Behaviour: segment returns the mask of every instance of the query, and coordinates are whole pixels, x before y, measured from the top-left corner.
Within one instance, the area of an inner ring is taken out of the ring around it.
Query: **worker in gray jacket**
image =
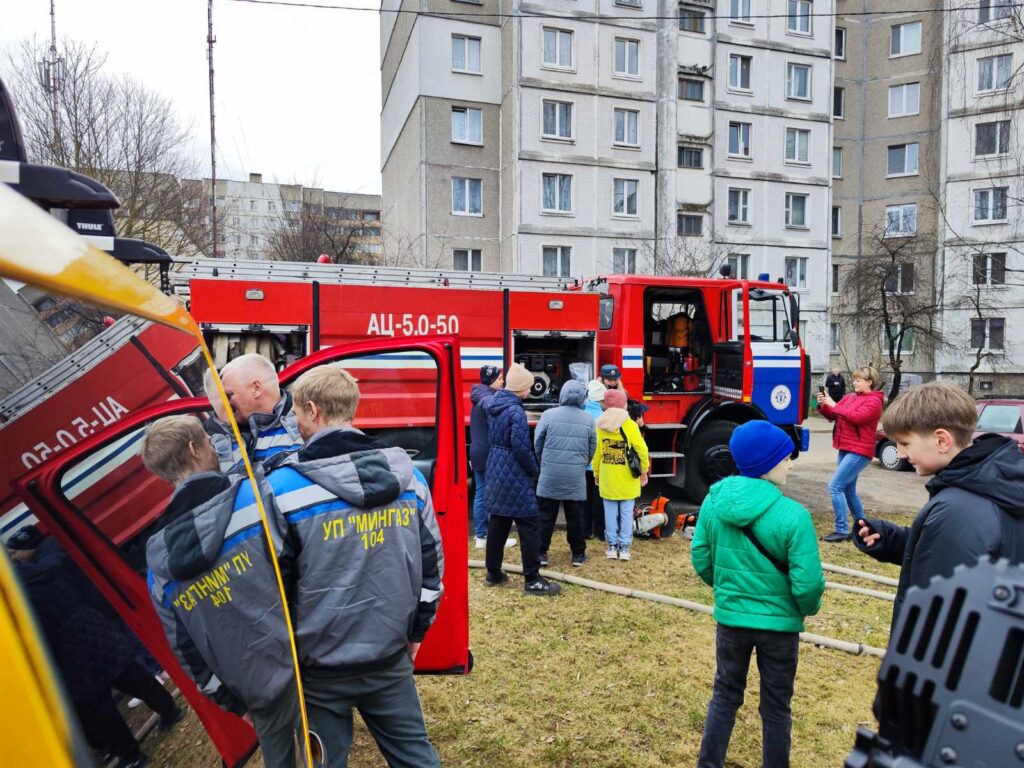
[[[546,411],[542,416],[535,431],[534,448],[540,464],[537,498],[541,521],[540,561],[542,567],[548,564],[548,551],[560,505],[564,512],[573,566],[582,566],[587,562],[584,517],[587,494],[587,469],[596,448],[596,431],[593,418],[585,410],[587,399],[587,385],[571,379],[562,387],[557,408]]]
[[[141,448],[143,461],[149,470],[176,486],[162,520],[163,526],[147,543],[148,582],[150,594],[171,646],[181,665],[205,695],[229,712],[251,716],[267,767],[294,767],[296,740],[303,744],[294,669],[284,610],[251,482],[242,474],[228,476],[219,472],[219,459],[199,420],[193,416],[173,416],[156,421],[146,429]],[[274,527],[276,550],[280,552],[284,526]],[[265,481],[262,495],[267,499]]]
[[[292,587],[296,640],[311,734],[323,749],[323,768],[346,766],[352,739],[352,709],[357,708],[391,767],[426,768],[441,764],[428,738],[413,675],[413,660],[434,617],[442,591],[443,557],[441,538],[427,483],[403,449],[389,446],[351,426],[360,397],[356,380],[338,366],[324,365],[302,374],[292,386],[293,408],[305,445],[268,475],[275,501],[288,527],[289,558],[294,558],[296,578]]]

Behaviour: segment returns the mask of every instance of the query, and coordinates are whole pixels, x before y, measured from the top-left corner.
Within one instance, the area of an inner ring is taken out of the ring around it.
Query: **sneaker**
[[[560,593],[561,589],[557,583],[549,582],[542,578],[538,579],[524,586],[524,592],[531,595],[550,596]]]
[[[581,567],[586,564],[589,560],[588,555],[585,554],[581,555],[572,557],[572,566]]]
[[[486,548],[486,537],[475,537],[475,549],[481,550]]]
[[[547,555],[548,554],[544,553],[539,555],[539,563],[541,567],[545,567],[549,565],[549,560]]]
[[[606,551],[606,558],[611,559],[617,559],[618,555],[617,549],[613,546],[609,546]]]
[[[155,675],[155,679],[163,686],[171,679],[169,675],[166,671],[162,671]]]
[[[620,548],[618,554],[618,559],[624,561],[629,561],[631,556],[630,555],[630,550],[627,548]]]
[[[127,705],[129,709],[133,709],[138,707],[143,703],[141,699],[133,697],[128,701]]]
[[[121,758],[119,762],[119,768],[142,768],[147,762],[147,758],[140,750],[135,756],[128,758]]]
[[[489,573],[485,578],[483,582],[485,586],[492,587],[506,583],[509,579],[507,574],[503,571],[501,571],[499,576],[492,577]]]
[[[158,728],[163,731],[169,729],[183,718],[184,714],[183,710],[176,705],[173,710],[166,715],[161,716]]]
[[[843,533],[835,531],[825,536],[821,537],[822,541],[830,543],[837,543],[844,542],[851,539],[852,535],[848,533]]]
[[[510,548],[516,546],[517,542],[515,538],[510,537],[506,539],[504,546],[506,548]]]

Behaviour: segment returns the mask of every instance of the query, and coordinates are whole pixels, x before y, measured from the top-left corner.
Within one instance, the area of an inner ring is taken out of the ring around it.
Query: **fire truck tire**
[[[712,484],[725,477],[735,473],[735,466],[728,447],[730,437],[738,424],[731,421],[717,420],[709,423],[700,430],[686,450],[684,488],[691,499],[697,503],[702,502]]]

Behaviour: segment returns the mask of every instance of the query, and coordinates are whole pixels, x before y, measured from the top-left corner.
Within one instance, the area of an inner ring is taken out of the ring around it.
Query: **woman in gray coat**
[[[572,554],[572,566],[583,566],[587,561],[584,522],[584,509],[587,496],[586,471],[596,448],[596,432],[593,419],[584,409],[587,397],[586,384],[571,379],[561,390],[558,407],[543,413],[535,432],[535,449],[540,465],[537,498],[541,521],[541,566],[548,565],[547,554],[560,504],[564,510],[567,528],[567,538]]]

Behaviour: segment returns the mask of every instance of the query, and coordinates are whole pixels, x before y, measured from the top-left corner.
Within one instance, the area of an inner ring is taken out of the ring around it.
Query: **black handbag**
[[[624,452],[627,464],[633,476],[639,478],[642,474],[642,466],[640,457],[636,449],[632,447],[622,427],[620,427],[620,434],[623,438],[625,445]]]

